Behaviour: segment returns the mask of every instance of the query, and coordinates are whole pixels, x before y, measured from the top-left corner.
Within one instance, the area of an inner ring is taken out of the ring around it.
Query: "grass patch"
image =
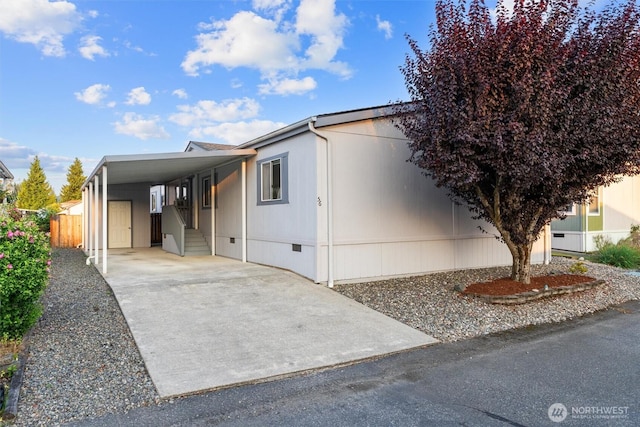
[[[594,256],[594,261],[599,263],[611,265],[617,267],[628,269],[638,268],[640,265],[640,249],[623,244],[614,245],[612,244],[602,246]]]

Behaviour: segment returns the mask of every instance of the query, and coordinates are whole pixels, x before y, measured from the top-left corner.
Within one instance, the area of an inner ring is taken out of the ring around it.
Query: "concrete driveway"
[[[271,379],[319,368],[341,365],[435,343],[435,339],[322,286],[287,271],[219,257],[181,257],[167,253],[158,248],[128,250],[110,250],[106,280],[115,294],[151,377],[161,397],[184,395],[234,385]]]

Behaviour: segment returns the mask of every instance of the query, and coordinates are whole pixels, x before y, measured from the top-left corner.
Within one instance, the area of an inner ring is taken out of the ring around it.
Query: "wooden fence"
[[[65,248],[76,248],[82,241],[82,215],[55,215],[50,217],[50,243],[52,247]]]

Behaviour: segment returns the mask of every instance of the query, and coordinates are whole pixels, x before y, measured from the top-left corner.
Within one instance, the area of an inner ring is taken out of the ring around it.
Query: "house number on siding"
[[[319,196],[317,199],[317,202],[318,206],[322,206],[322,202]]]

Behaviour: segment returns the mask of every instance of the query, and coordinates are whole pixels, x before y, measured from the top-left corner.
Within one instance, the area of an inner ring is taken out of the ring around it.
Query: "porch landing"
[[[318,368],[334,366],[435,343],[435,339],[366,307],[321,285],[317,285],[288,271],[212,256],[179,257],[157,248],[128,250],[110,250],[106,280],[115,294],[151,377],[161,397],[176,396],[283,376]]]

